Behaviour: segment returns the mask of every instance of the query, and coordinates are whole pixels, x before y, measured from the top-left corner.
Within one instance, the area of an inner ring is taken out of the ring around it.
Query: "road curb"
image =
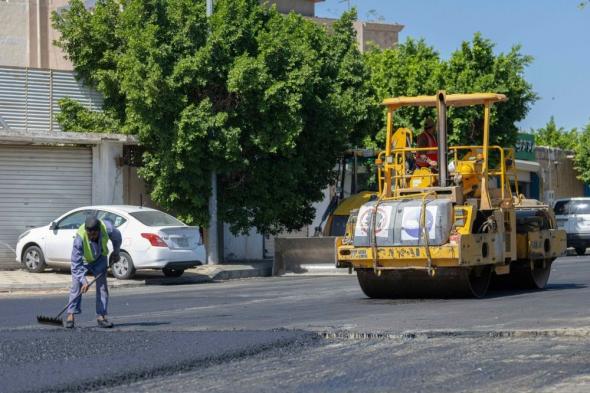
[[[238,279],[261,277],[269,277],[272,273],[272,265],[269,261],[246,265],[209,265],[203,266],[197,269],[196,273],[189,276],[182,276],[177,278],[161,277],[147,278],[143,280],[137,280],[121,281],[114,279],[109,279],[109,288],[115,290],[121,288],[129,288],[153,285],[163,286],[172,285],[184,285],[197,284]],[[68,290],[70,286],[69,282],[51,283],[0,283],[0,293],[35,292]]]
[[[70,286],[69,283],[62,283],[24,284],[18,283],[20,284],[0,284],[0,293],[30,292],[39,292],[55,290],[57,291],[64,290],[69,290]],[[111,279],[109,282],[109,289],[128,288],[133,287],[137,287],[147,285],[145,282],[130,282],[120,283]],[[113,285],[113,282],[116,282],[118,283]]]
[[[211,280],[226,280],[239,279],[261,277],[268,277],[272,275],[272,267],[270,264],[267,266],[259,267],[243,269],[229,270],[225,270],[221,269],[214,274],[210,276]]]

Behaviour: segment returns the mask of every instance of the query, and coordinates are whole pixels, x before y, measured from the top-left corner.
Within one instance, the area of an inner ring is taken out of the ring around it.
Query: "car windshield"
[[[590,214],[590,201],[576,201],[576,202],[572,207],[573,213],[576,214]]]
[[[569,206],[571,203],[571,201],[566,200],[564,201],[559,201],[555,204],[554,209],[555,216],[556,215],[564,215],[569,214]]]
[[[332,236],[344,236],[346,231],[346,226],[349,216],[347,215],[344,216],[334,215],[332,221],[331,229],[329,235]]]
[[[185,224],[173,217],[165,213],[158,211],[136,211],[129,214],[143,224],[147,226],[155,227],[162,226],[184,226]]]

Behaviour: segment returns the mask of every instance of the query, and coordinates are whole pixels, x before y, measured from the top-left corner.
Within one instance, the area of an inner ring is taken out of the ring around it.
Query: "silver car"
[[[590,198],[579,197],[577,198],[569,198],[559,199],[555,201],[553,207],[557,222],[558,228],[566,231],[567,235],[567,247],[573,247],[578,255],[585,255],[586,248],[590,247]]]

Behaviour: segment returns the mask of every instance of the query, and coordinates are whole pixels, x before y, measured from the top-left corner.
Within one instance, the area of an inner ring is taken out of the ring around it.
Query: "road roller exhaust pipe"
[[[437,94],[437,110],[438,132],[438,154],[439,186],[443,187],[447,186],[448,173],[447,160],[448,153],[447,140],[447,116],[446,95],[444,91],[439,91]]]

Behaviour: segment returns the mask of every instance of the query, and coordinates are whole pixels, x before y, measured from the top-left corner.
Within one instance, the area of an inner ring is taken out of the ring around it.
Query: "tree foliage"
[[[574,147],[575,156],[574,161],[574,167],[578,172],[578,179],[582,180],[585,184],[590,184],[590,122],[578,133],[577,143]]]
[[[62,34],[57,44],[67,53],[80,77],[103,94],[105,110],[121,125],[121,131],[136,134],[147,151],[141,173],[152,188],[152,198],[160,205],[175,212],[190,223],[206,224],[208,220],[207,204],[210,193],[210,172],[215,169],[219,174],[219,216],[235,231],[246,231],[253,226],[265,233],[296,229],[311,222],[314,216],[312,203],[322,198],[322,189],[334,180],[333,168],[338,156],[347,148],[359,142],[374,125],[378,116],[372,91],[368,83],[368,71],[357,48],[353,25],[355,11],[345,14],[333,27],[331,32],[295,14],[281,15],[275,9],[260,6],[257,0],[218,0],[213,18],[205,18],[205,0],[99,0],[92,10],[86,10],[81,0],[72,0],[69,9],[53,16],[54,25]]]
[[[491,143],[509,147],[515,143],[518,130],[515,123],[524,118],[537,97],[530,84],[524,78],[524,70],[532,61],[532,57],[521,54],[519,46],[515,46],[507,53],[494,54],[494,44],[477,33],[471,41],[462,43],[461,47],[452,53],[448,60],[441,59],[440,54],[422,40],[417,41],[410,39],[394,48],[385,50],[374,49],[366,55],[372,75],[371,81],[380,98],[393,96],[433,95],[439,90],[446,90],[447,94],[482,92],[494,92],[506,94],[510,98],[508,102],[493,106],[491,117]],[[459,144],[481,144],[483,120],[483,108],[477,107],[453,108],[449,109],[449,142]],[[397,112],[394,121],[396,126],[408,126],[420,130],[425,116],[434,114],[432,110],[421,108],[405,108]]]
[[[575,150],[578,143],[578,132],[575,128],[567,132],[563,127],[557,127],[553,116],[551,116],[549,122],[543,127],[534,132],[536,145],[541,146],[557,147],[566,150]]]
[[[581,180],[586,184],[590,183],[590,122],[581,130],[574,128],[569,131],[562,127],[557,126],[553,116],[552,116],[546,126],[534,131],[535,137],[535,143],[540,146],[554,147],[574,152],[574,167],[578,173],[577,178]]]
[[[111,115],[107,112],[97,112],[89,110],[77,101],[69,98],[64,98],[59,100],[60,112],[56,114],[56,118],[60,125],[63,131],[78,132],[89,132],[102,133],[107,132],[114,133],[121,129],[121,124]]]

